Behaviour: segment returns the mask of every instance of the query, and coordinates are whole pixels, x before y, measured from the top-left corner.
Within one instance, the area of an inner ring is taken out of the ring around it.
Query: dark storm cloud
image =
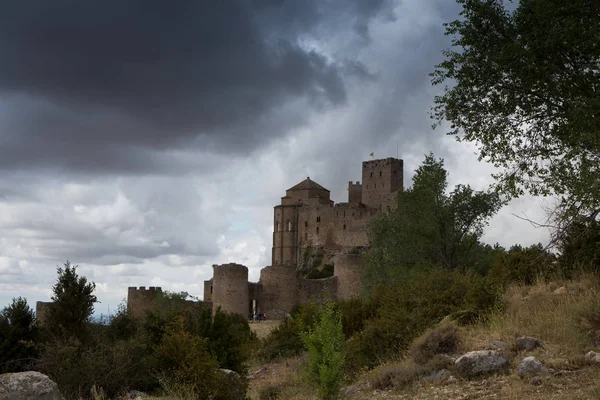
[[[140,0],[124,1],[36,1],[4,2],[0,11],[0,167],[42,165],[137,171],[162,167],[163,163],[142,149],[159,150],[198,144],[222,151],[248,151],[302,123],[312,109],[322,110],[345,104],[347,93],[344,79],[348,74],[368,79],[367,71],[353,60],[334,60],[302,44],[302,35],[315,37],[346,23],[354,32],[367,38],[369,20],[380,14],[389,16],[389,3],[382,1],[254,1],[183,1],[171,2]]]

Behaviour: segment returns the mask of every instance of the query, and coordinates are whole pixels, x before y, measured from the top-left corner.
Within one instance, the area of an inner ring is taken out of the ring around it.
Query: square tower
[[[362,164],[362,203],[369,207],[381,208],[391,194],[400,190],[403,188],[403,160],[394,158],[387,158],[378,160],[364,161]]]

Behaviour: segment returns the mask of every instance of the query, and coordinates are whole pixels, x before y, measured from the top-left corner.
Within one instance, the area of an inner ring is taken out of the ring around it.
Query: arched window
[[[305,221],[305,227],[308,227],[308,221]]]
[[[306,231],[305,234],[305,242],[308,238],[308,235]]]
[[[292,222],[290,221],[287,222],[288,227],[288,231],[292,231]]]
[[[382,171],[380,171],[379,174],[379,176],[382,176]]]
[[[316,234],[319,234],[319,227],[316,227]]]
[[[343,230],[346,230],[346,224],[343,224]]]
[[[277,222],[276,225],[276,230],[274,231],[278,232],[281,231],[281,227],[279,222]]]

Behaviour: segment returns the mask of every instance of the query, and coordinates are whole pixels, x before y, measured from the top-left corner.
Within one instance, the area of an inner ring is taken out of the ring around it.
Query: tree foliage
[[[64,265],[64,268],[58,266],[57,271],[58,276],[56,284],[52,287],[53,295],[52,297],[53,303],[48,312],[49,316],[48,321],[49,328],[67,335],[73,335],[80,337],[85,333],[88,323],[94,311],[94,305],[97,301],[96,297],[93,293],[95,289],[95,283],[88,282],[87,278],[78,276],[77,271],[78,266],[72,266],[68,260]]]
[[[363,280],[367,287],[372,288],[378,284],[398,282],[401,277],[415,268],[441,267],[447,270],[465,269],[471,267],[475,262],[476,249],[481,246],[479,241],[488,219],[503,205],[498,195],[492,192],[476,191],[467,185],[457,185],[451,192],[447,192],[447,173],[444,168],[442,159],[437,159],[430,153],[416,171],[413,180],[413,186],[398,195],[398,203],[395,210],[374,220],[369,227],[371,246],[366,255],[367,266]]]
[[[26,299],[19,297],[13,299],[11,304],[3,308],[0,314],[0,373],[15,372],[26,370],[31,363],[32,359],[36,354],[34,343],[36,336],[37,330],[34,323],[35,321],[33,310],[28,306]]]
[[[596,0],[521,0],[513,11],[503,0],[457,0],[464,7],[459,19],[445,25],[447,35],[452,36],[452,48],[444,52],[445,58],[432,75],[433,85],[446,84],[443,95],[436,97],[432,116],[438,124],[448,120],[451,124],[450,135],[479,144],[480,158],[504,169],[496,176],[498,189],[514,197],[528,191],[536,195],[556,194],[572,213],[594,214],[600,207],[600,3]]]
[[[308,351],[308,356],[307,375],[308,379],[318,390],[320,399],[334,399],[338,397],[344,371],[345,354],[344,349],[345,338],[342,325],[342,315],[339,309],[336,308],[334,303],[327,303],[323,309],[317,322],[308,331],[301,334],[302,339]]]

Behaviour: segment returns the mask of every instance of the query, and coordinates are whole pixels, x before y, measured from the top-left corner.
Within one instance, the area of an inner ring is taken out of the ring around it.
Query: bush
[[[25,299],[20,297],[13,299],[11,305],[5,307],[0,313],[0,373],[16,372],[28,370],[36,354],[35,342],[37,338],[37,329],[34,323],[35,320],[33,311],[28,305]]]
[[[251,353],[252,348],[258,341],[255,333],[250,328],[247,320],[243,315],[226,313],[219,308],[213,317],[212,324],[208,338],[210,341],[210,348],[212,353],[216,358],[221,368],[229,369],[237,372],[241,374],[245,374],[247,368],[245,364]]]
[[[318,389],[320,399],[334,399],[338,397],[340,387],[343,375],[345,358],[344,345],[344,336],[341,318],[341,314],[335,307],[333,303],[329,303],[325,307],[320,316],[319,320],[308,332],[301,335],[308,352],[307,378],[310,383]]]
[[[266,338],[261,341],[260,348],[257,353],[257,357],[263,361],[272,361],[279,358],[291,357],[299,354],[306,349],[301,338],[301,333],[307,331],[317,321],[319,313],[319,306],[315,303],[310,303],[305,305],[297,305],[291,310],[290,317],[283,320],[277,327],[272,330]]]
[[[411,358],[419,365],[425,365],[438,355],[443,354],[452,354],[458,351],[461,340],[460,334],[458,328],[452,324],[448,323],[443,323],[431,329],[426,332],[412,343],[410,351]]]
[[[146,391],[154,389],[157,385],[157,380],[152,377],[147,358],[147,347],[142,343],[135,340],[101,341],[94,343],[82,343],[76,338],[65,339],[61,338],[56,338],[46,342],[42,346],[36,369],[50,376],[57,384],[61,392],[67,398],[86,398],[94,386],[102,389],[105,394],[111,398],[115,397],[128,389],[134,389]]]
[[[213,398],[220,390],[220,382],[219,365],[215,357],[211,354],[208,340],[191,334],[184,329],[184,317],[177,317],[166,329],[160,344],[156,347],[151,361],[161,386],[167,395],[172,397],[189,399],[196,398]]]

